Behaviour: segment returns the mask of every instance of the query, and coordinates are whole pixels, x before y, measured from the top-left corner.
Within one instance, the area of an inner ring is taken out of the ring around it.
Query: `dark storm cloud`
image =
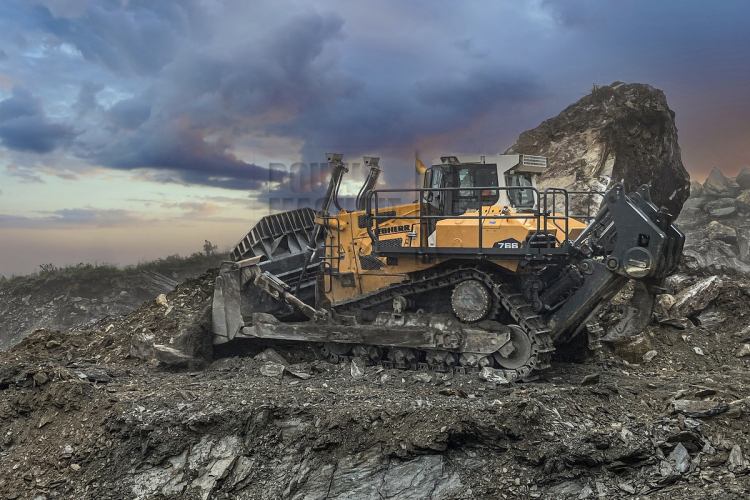
[[[492,74],[485,72],[475,72],[467,76],[453,77],[448,77],[438,80],[423,80],[418,82],[416,86],[417,99],[425,105],[454,109],[459,116],[476,116],[493,107],[501,104],[527,102],[533,100],[539,96],[541,90],[540,85],[532,75],[522,76],[521,71],[508,69]]]
[[[76,134],[71,126],[55,123],[50,123],[36,99],[25,89],[14,87],[12,96],[0,102],[0,142],[6,147],[13,150],[40,153],[49,153],[65,142],[70,141]]]
[[[411,180],[410,157],[417,146],[428,155],[454,151],[496,153],[508,146],[518,133],[559,112],[589,89],[593,80],[602,85],[618,79],[664,85],[651,75],[662,74],[664,81],[708,80],[727,73],[717,61],[728,60],[737,89],[747,78],[747,50],[720,51],[719,47],[740,46],[748,39],[741,8],[733,5],[731,19],[722,19],[717,10],[703,3],[629,1],[497,2],[458,4],[436,1],[428,11],[419,5],[396,3],[384,6],[342,4],[325,0],[313,7],[284,0],[274,2],[102,0],[68,2],[45,0],[41,6],[23,2],[0,2],[0,42],[10,55],[2,70],[11,77],[34,75],[34,96],[44,95],[44,108],[30,96],[15,95],[0,104],[0,139],[7,148],[43,153],[70,146],[66,151],[99,166],[135,171],[137,176],[158,181],[242,189],[265,188],[271,176],[265,161],[277,154],[281,162],[301,155],[305,163],[321,162],[327,149],[342,151],[350,158],[372,153],[384,156],[384,163],[403,165],[409,174],[388,174],[388,183]],[[252,164],[257,149],[275,140],[293,150],[263,153],[264,167]],[[80,133],[72,142],[73,132],[55,108],[62,101]],[[292,189],[283,184],[267,187],[280,195]],[[60,75],[67,77],[64,85],[54,83]],[[389,35],[379,34],[385,25]]]
[[[96,109],[98,104],[96,98],[97,94],[104,89],[104,84],[87,81],[84,81],[81,85],[77,100],[74,106],[77,112],[79,118],[87,113]]]
[[[174,124],[168,129],[151,129],[147,127],[130,136],[127,140],[115,143],[94,154],[92,159],[113,168],[125,170],[151,169],[147,172],[142,172],[142,177],[159,182],[190,184],[198,184],[235,189],[258,189],[269,181],[269,171],[263,167],[246,163],[227,151],[225,146],[206,141],[199,131],[191,128],[189,124]]]
[[[108,117],[115,126],[127,129],[135,129],[148,120],[151,114],[151,104],[140,97],[134,97],[132,98],[120,100],[107,110]]]
[[[271,114],[278,117],[270,120],[282,121],[295,118],[299,113],[318,105],[323,106],[352,91],[356,83],[335,71],[323,72],[316,62],[327,42],[338,37],[343,22],[335,15],[324,16],[311,12],[294,16],[268,32],[258,44],[243,48],[229,58],[223,53],[192,53],[177,59],[164,70],[162,79],[142,95],[119,101],[105,112],[113,125],[133,131],[118,137],[104,148],[90,150],[88,157],[101,164],[123,170],[150,169],[139,175],[154,181],[204,185],[234,189],[258,189],[283,177],[266,168],[243,161],[229,152],[236,137],[253,129],[258,116]]]
[[[81,17],[55,17],[46,6],[37,5],[32,10],[32,16],[40,28],[54,35],[61,41],[74,45],[86,60],[94,64],[102,65],[113,72],[124,76],[139,75],[154,75],[173,59],[181,44],[187,42],[187,36],[197,13],[193,1],[169,2],[150,2],[145,0],[123,3],[104,0],[90,2]]]
[[[541,5],[550,12],[554,20],[561,25],[567,28],[592,28],[604,25],[605,16],[597,11],[599,7],[607,8],[606,4],[602,6],[597,6],[585,0],[568,0],[564,2],[549,0],[543,0]]]
[[[20,117],[26,117],[41,114],[41,107],[28,90],[20,87],[14,87],[12,90],[12,96],[0,102],[0,122]]]

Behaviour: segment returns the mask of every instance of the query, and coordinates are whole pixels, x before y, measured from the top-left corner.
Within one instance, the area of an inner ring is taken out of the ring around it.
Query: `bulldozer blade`
[[[216,279],[212,306],[213,344],[222,344],[232,340],[243,326],[243,320],[241,312],[240,277],[240,271],[232,269],[233,263],[225,261],[220,268],[219,275]]]
[[[643,332],[650,322],[656,299],[655,294],[641,281],[635,281],[633,295],[626,305],[620,322],[608,331],[607,333],[601,340],[605,342],[615,342],[628,339]]]

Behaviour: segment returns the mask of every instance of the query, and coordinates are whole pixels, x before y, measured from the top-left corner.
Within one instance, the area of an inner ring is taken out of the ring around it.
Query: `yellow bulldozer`
[[[213,303],[214,345],[242,338],[306,342],[320,358],[336,362],[356,357],[385,367],[466,372],[492,367],[509,380],[527,380],[549,365],[554,349],[571,344],[593,327],[598,310],[630,280],[636,280],[649,296],[623,318],[614,335],[629,335],[644,327],[650,316],[649,306],[666,276],[676,267],[685,237],[672,223],[671,216],[652,204],[647,185],[629,194],[620,183],[606,192],[576,192],[558,188],[537,189],[536,179],[547,167],[547,158],[529,155],[443,156],[426,168],[416,160],[422,183],[417,189],[376,189],[380,170],[378,157],[363,157],[369,173],[356,199],[354,212],[341,208],[337,193],[347,169],[341,154],[326,154],[332,176],[320,211],[304,208],[263,217],[231,251],[231,260],[223,263],[216,281]],[[597,196],[602,200],[597,215],[570,214],[573,196]],[[397,197],[416,200],[412,203],[389,207],[386,201]]]

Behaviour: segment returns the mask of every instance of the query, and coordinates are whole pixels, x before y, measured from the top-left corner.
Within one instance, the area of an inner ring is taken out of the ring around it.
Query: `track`
[[[516,369],[504,369],[495,363],[509,381],[528,379],[536,371],[548,368],[551,354],[554,350],[549,332],[543,319],[533,311],[523,294],[515,293],[506,285],[498,285],[503,279],[502,275],[495,275],[474,269],[467,268],[440,272],[427,273],[409,281],[401,283],[351,299],[333,304],[334,311],[341,314],[375,308],[391,302],[397,297],[414,297],[450,287],[467,280],[476,280],[481,282],[493,293],[493,306],[486,319],[499,321],[504,310],[523,331],[530,343],[530,355],[526,363]],[[452,370],[463,372],[480,369],[477,365],[448,366],[430,363],[428,353],[422,350],[417,358],[428,360],[427,362],[412,361],[396,363],[379,359],[371,360],[380,363],[386,368],[429,369],[440,371]],[[333,362],[339,362],[350,358],[348,351],[336,353],[329,349],[318,349],[316,354]],[[382,353],[384,348],[370,345]]]

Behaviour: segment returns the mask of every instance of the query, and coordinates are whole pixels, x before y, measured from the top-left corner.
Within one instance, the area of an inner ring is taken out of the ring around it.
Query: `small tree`
[[[215,254],[217,249],[217,245],[212,245],[210,241],[208,240],[204,240],[204,244],[203,246],[204,252],[206,256],[211,256]]]
[[[39,266],[43,272],[51,272],[56,270],[56,267],[51,263],[47,263],[43,264],[40,264]]]

